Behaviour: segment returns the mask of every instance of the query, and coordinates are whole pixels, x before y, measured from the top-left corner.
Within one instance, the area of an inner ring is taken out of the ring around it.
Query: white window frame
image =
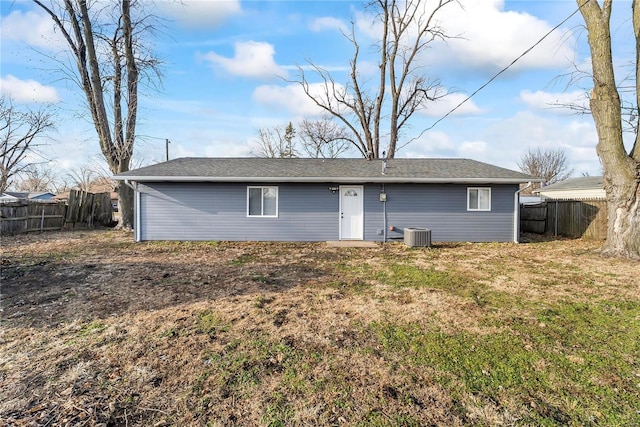
[[[467,187],[467,211],[491,211],[492,200],[491,195],[491,187]],[[488,195],[489,207],[487,208],[480,208],[480,193],[485,191]],[[471,202],[471,192],[476,190],[477,196],[478,206],[475,208],[471,207],[470,200]]]
[[[252,218],[277,218],[279,211],[279,195],[278,186],[247,186],[247,193],[246,216]],[[251,189],[262,189],[261,210],[261,215],[254,214],[250,214],[250,193]],[[264,205],[265,207],[264,199],[265,189],[270,189],[275,191],[276,200],[275,204],[276,206],[276,210],[275,215],[264,215]]]

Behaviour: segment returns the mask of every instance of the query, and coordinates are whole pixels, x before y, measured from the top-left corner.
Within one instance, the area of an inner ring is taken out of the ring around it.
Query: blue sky
[[[142,165],[165,160],[165,139],[170,139],[170,157],[197,156],[249,156],[255,149],[257,130],[319,116],[317,111],[294,82],[298,67],[308,59],[333,71],[337,82],[346,82],[345,69],[352,54],[352,46],[339,31],[353,21],[364,53],[374,41],[376,32],[359,1],[220,1],[186,0],[181,3],[168,1],[154,2],[149,5],[164,21],[162,30],[152,41],[156,53],[164,62],[162,87],[145,92],[141,103],[135,164]],[[539,1],[461,0],[462,8],[452,3],[439,18],[447,33],[461,36],[433,46],[422,60],[428,75],[456,92],[412,118],[411,128],[399,144],[423,134],[398,152],[396,157],[461,157],[474,159],[517,170],[518,159],[530,148],[565,148],[574,175],[602,173],[595,149],[597,138],[592,118],[553,105],[559,103],[585,104],[591,82],[588,77],[567,88],[568,79],[562,77],[576,68],[589,70],[589,54],[580,14],[574,16],[518,62],[454,113],[426,132],[444,114],[526,50],[576,9],[576,2],[568,0]],[[60,67],[50,57],[65,60],[60,51],[64,46],[48,17],[30,2],[1,0],[1,92],[12,97],[15,104],[35,108],[42,103],[53,102],[58,112],[58,128],[41,151],[60,171],[87,164],[100,158],[95,132],[84,109],[80,90],[55,69]],[[628,19],[631,1],[619,0],[614,3],[615,53],[621,74],[634,54]],[[375,56],[364,57],[366,65],[375,70]]]

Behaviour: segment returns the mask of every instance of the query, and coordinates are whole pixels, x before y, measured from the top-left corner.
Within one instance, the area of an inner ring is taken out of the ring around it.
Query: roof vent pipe
[[[382,167],[381,174],[384,175],[385,175],[386,170],[387,166],[386,152],[384,150],[383,152],[383,156]]]

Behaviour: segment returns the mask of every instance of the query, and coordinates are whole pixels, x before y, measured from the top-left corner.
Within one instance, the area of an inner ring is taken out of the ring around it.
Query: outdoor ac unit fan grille
[[[407,246],[412,247],[431,247],[431,230],[426,228],[410,227],[404,229],[404,242]]]

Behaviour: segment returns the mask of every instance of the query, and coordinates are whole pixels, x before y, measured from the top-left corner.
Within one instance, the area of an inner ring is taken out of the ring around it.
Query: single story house
[[[0,200],[6,201],[27,200],[53,200],[55,194],[48,192],[20,192],[6,191],[0,195]]]
[[[498,241],[519,241],[519,184],[541,180],[525,174],[469,159],[404,159],[374,160],[358,159],[180,158],[115,175],[114,179],[123,181],[134,189],[134,233],[136,241],[156,240],[309,241],[353,240],[382,241],[401,237],[404,228],[421,227],[430,229],[433,241],[466,241],[475,242]]]
[[[602,176],[590,176],[586,177],[571,178],[534,190],[543,200],[602,200],[606,199],[606,193],[604,189]]]

